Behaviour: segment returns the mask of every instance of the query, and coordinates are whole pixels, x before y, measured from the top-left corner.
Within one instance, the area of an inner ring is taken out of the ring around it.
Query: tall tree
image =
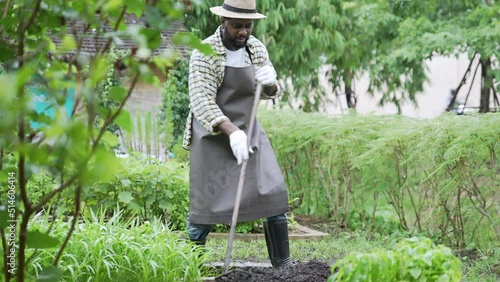
[[[480,112],[489,112],[492,99],[491,93],[495,93],[495,86],[500,89],[498,83],[500,76],[498,60],[500,53],[500,5],[497,1],[468,0],[456,1],[447,0],[435,1],[428,0],[422,1],[414,1],[394,0],[389,2],[393,13],[402,19],[399,29],[399,35],[394,42],[415,47],[414,51],[407,53],[413,56],[419,54],[426,59],[430,59],[436,54],[448,56],[467,52],[471,59],[476,52],[480,56],[481,76],[481,87]]]
[[[318,71],[321,66],[330,65],[327,77],[337,92],[343,86],[349,107],[356,107],[351,82],[367,71],[369,75],[369,93],[377,93],[378,105],[393,104],[401,111],[401,103],[410,101],[416,104],[416,96],[423,91],[423,86],[427,78],[425,61],[437,54],[449,56],[467,52],[471,55],[478,52],[481,56],[483,82],[481,111],[487,111],[493,86],[498,87],[499,35],[499,3],[495,1],[467,0],[427,0],[419,1],[397,0],[365,0],[348,2],[335,0],[294,0],[280,1],[262,0],[257,2],[258,9],[269,18],[257,21],[254,34],[266,44],[279,75],[286,81],[284,102],[292,102],[292,97],[303,97],[303,110],[317,110],[324,98],[318,86]],[[209,7],[220,5],[222,0],[208,0],[194,6],[187,23],[204,38],[214,32],[219,20],[209,12]]]
[[[341,1],[335,0],[314,0],[310,1],[300,0],[275,1],[269,0],[259,0],[256,5],[259,11],[267,16],[267,19],[255,21],[254,35],[262,41],[268,48],[271,60],[281,78],[286,79],[283,85],[285,90],[284,102],[292,102],[288,99],[302,96],[303,103],[299,106],[307,111],[317,109],[323,95],[318,86],[318,70],[326,61],[325,50],[336,50],[342,54],[344,47],[344,38],[341,33],[337,31],[337,27],[341,21],[339,12],[341,8]],[[209,7],[221,5],[222,1],[216,0],[207,0],[195,5],[187,22],[188,26],[199,32],[200,37],[205,37],[213,33],[219,22],[219,18],[210,14]]]

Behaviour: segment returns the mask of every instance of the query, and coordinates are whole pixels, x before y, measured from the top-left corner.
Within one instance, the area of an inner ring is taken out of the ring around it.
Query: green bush
[[[149,220],[156,217],[160,217],[169,224],[172,229],[184,229],[189,205],[189,194],[188,171],[185,164],[172,161],[164,163],[151,159],[143,159],[136,156],[119,159],[119,168],[115,173],[113,178],[107,181],[97,180],[92,181],[88,188],[83,190],[82,199],[83,206],[82,212],[88,216],[89,209],[94,210],[104,209],[111,210],[117,207],[121,208],[123,217],[133,217],[137,215],[143,220]],[[28,191],[31,199],[37,200],[51,191],[57,184],[58,180],[52,177],[47,172],[41,171],[33,176],[28,182]],[[72,191],[68,190],[57,199],[43,206],[45,211],[50,210],[52,214],[60,216],[70,214],[73,208],[73,199],[70,195]]]
[[[332,267],[332,272],[337,271],[328,278],[328,282],[343,281],[364,281],[368,282],[381,281],[385,281],[389,282],[396,281],[437,281],[441,282],[448,281],[450,282],[461,281],[460,262],[458,258],[453,255],[451,249],[442,245],[436,246],[430,239],[426,238],[421,239],[415,238],[406,239],[397,244],[393,251],[383,251],[364,254],[354,253],[349,255],[337,262]]]
[[[372,226],[371,231],[381,235],[389,235],[403,231],[400,224],[398,220],[392,218],[387,214],[376,214],[372,219],[372,215],[364,214],[358,211],[352,211],[349,220],[348,225],[351,231],[361,230],[365,230],[364,222],[371,222]]]
[[[171,161],[165,163],[159,162],[154,159],[139,159],[132,157],[130,158],[121,159],[121,167],[115,174],[114,179],[107,182],[95,182],[90,189],[84,191],[83,198],[87,206],[94,209],[99,208],[113,209],[117,206],[122,210],[125,217],[138,215],[144,220],[149,220],[156,217],[162,217],[165,221],[169,223],[172,229],[183,229],[186,224],[186,218],[189,205],[189,194],[188,171],[184,164]]]
[[[169,72],[167,81],[164,83],[163,98],[161,109],[160,119],[164,125],[169,122],[171,123],[173,134],[173,140],[171,140],[172,144],[164,144],[168,147],[180,140],[182,140],[189,111],[189,92],[188,87],[189,67],[189,63],[187,59],[179,61],[177,67]]]
[[[306,214],[331,218],[339,225],[354,229],[363,229],[374,232],[387,233],[401,229],[412,234],[422,234],[439,242],[462,248],[474,245],[479,248],[492,249],[500,243],[500,215],[494,204],[500,181],[500,145],[500,114],[471,115],[467,116],[445,115],[429,120],[425,120],[396,116],[350,115],[334,118],[294,111],[281,111],[259,110],[259,119],[271,140],[287,182],[291,199],[299,199],[291,204],[295,214]],[[398,225],[379,221],[378,212],[382,209],[389,212]]]

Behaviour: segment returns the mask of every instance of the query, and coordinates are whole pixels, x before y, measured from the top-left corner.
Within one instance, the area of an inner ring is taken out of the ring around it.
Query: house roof
[[[82,35],[84,35],[81,51],[84,54],[92,55],[95,54],[104,47],[108,40],[103,34],[115,31],[107,22],[100,32],[100,35],[96,37],[97,30],[95,29],[85,31],[85,24],[79,21],[68,23],[67,33],[75,35],[76,39],[80,40]],[[175,45],[171,39],[178,32],[188,32],[182,21],[174,21],[169,27],[161,32],[161,43],[157,49],[153,50],[153,55],[157,55],[166,50],[177,50],[182,56],[186,57],[189,49],[187,46]],[[118,36],[120,40],[114,40],[113,43],[115,50],[132,50],[138,47],[137,46],[133,39],[122,36]],[[138,18],[133,14],[124,14],[124,20],[127,26],[137,25],[142,26],[147,26],[146,20],[144,17]],[[53,36],[52,39],[57,46],[61,43],[61,38]]]

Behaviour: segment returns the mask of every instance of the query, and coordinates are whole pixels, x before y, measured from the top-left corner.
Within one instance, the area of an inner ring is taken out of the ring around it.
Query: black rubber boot
[[[289,251],[288,230],[287,223],[287,219],[267,223],[269,222],[264,222],[264,228],[266,243],[271,263],[274,268],[285,268],[289,267],[293,265],[290,259]]]

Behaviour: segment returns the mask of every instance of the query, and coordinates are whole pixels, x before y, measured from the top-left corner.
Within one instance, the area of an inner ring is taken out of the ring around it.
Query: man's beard
[[[240,49],[246,46],[248,39],[249,38],[245,38],[244,42],[242,43],[238,43],[236,40],[236,38],[232,37],[230,33],[226,30],[228,29],[224,29],[224,37],[225,37],[227,42],[237,49]]]

